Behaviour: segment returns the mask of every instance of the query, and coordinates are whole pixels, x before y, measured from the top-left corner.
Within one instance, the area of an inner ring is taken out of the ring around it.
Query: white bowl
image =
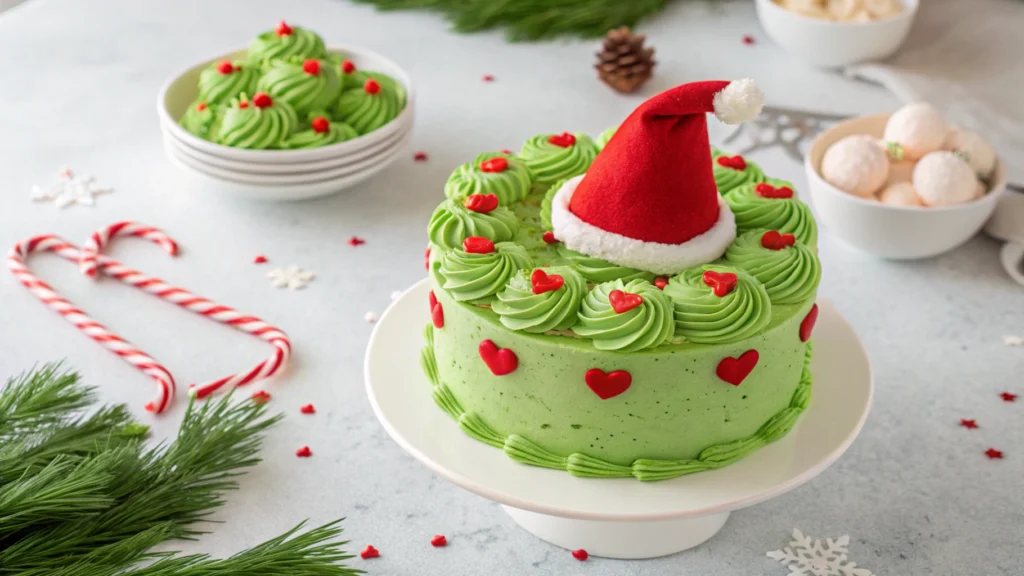
[[[215,57],[193,66],[168,80],[160,90],[157,101],[157,111],[163,130],[204,153],[235,161],[262,164],[274,163],[285,164],[325,160],[358,153],[365,148],[381,142],[411,127],[415,109],[415,94],[409,77],[396,63],[374,52],[355,46],[336,45],[328,47],[329,52],[343,53],[360,69],[381,72],[395,79],[406,90],[406,105],[396,118],[377,130],[348,141],[319,148],[304,150],[253,150],[223,146],[197,137],[180,126],[178,121],[185,111],[198,97],[198,75],[214,61],[243,58],[247,50],[241,49]]]
[[[1006,173],[1004,164],[998,160],[986,194],[972,202],[944,207],[905,207],[889,205],[849,194],[827,183],[820,173],[820,163],[827,149],[841,138],[854,134],[866,134],[881,138],[889,114],[881,114],[844,121],[824,132],[814,140],[805,158],[805,168],[811,195],[819,221],[832,233],[850,245],[883,258],[894,259],[915,259],[931,257],[948,251],[964,243],[978,232],[992,213],[1006,185]]]
[[[918,8],[919,0],[901,0],[905,9],[899,14],[879,21],[850,23],[831,21],[802,15],[783,8],[771,0],[756,0],[756,11],[761,24],[768,36],[797,58],[817,67],[834,68],[856,63],[883,59],[894,53],[905,41]]]

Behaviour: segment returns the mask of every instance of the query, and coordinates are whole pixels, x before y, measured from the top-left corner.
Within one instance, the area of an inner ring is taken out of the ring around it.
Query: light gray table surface
[[[1024,294],[999,268],[996,243],[981,236],[945,256],[913,263],[884,262],[853,250],[823,232],[819,247],[825,275],[819,294],[831,300],[856,328],[872,359],[877,385],[874,409],[860,438],[833,468],[792,493],[735,514],[717,537],[692,551],[652,561],[577,560],[519,529],[499,507],[437,478],[390,440],[371,412],[363,387],[362,360],[371,326],[363,318],[367,311],[383,312],[392,293],[421,279],[426,223],[450,170],[482,151],[516,146],[533,134],[571,129],[595,133],[619,121],[647,96],[680,82],[707,78],[756,77],[773,104],[851,114],[889,111],[899,104],[881,89],[797,64],[762,36],[750,3],[676,3],[642,28],[658,52],[656,77],[640,96],[619,96],[596,82],[592,66],[596,42],[506,44],[499,33],[457,36],[436,16],[418,13],[379,14],[369,7],[317,0],[295,3],[254,0],[168,2],[32,0],[0,16],[0,241],[9,244],[31,235],[54,231],[78,243],[99,226],[128,218],[163,227],[180,242],[183,255],[173,260],[143,241],[118,241],[111,254],[154,275],[275,323],[291,334],[296,356],[287,376],[261,386],[273,394],[272,407],[288,414],[266,440],[263,463],[244,477],[206,536],[180,549],[226,555],[280,533],[306,517],[318,523],[342,516],[354,552],[372,542],[383,557],[351,563],[377,574],[783,575],[788,571],[763,555],[786,544],[794,526],[813,536],[851,535],[851,559],[880,575],[1024,575],[1024,418],[1024,402],[1002,403],[999,391],[1023,392],[1024,349],[1004,346],[1001,335],[1024,332]],[[243,203],[200,194],[163,155],[154,107],[158,88],[171,73],[241,44],[282,17],[320,32],[330,42],[362,45],[390,56],[408,71],[419,90],[415,134],[408,156],[374,179],[334,197],[294,204]],[[87,282],[66,262],[40,255],[31,267],[75,302],[163,362],[183,384],[247,368],[267,353],[266,345],[111,281]],[[42,361],[64,359],[109,401],[128,402],[161,438],[173,434],[186,402],[164,417],[152,418],[140,408],[155,392],[149,379],[92,343],[9,278],[0,278],[0,374],[14,374]],[[30,185],[49,182],[62,164],[117,188],[94,208],[59,209],[29,201]],[[264,253],[274,265],[297,264],[316,272],[317,279],[303,292],[274,290],[251,258]],[[801,167],[778,152],[754,156],[770,175],[805,183]],[[434,533],[446,534],[451,545],[436,551],[427,542]],[[981,453],[991,445],[1007,453],[1003,461],[990,461]],[[970,432],[956,425],[960,418],[976,418],[981,428]],[[296,409],[309,401],[318,407],[314,417],[299,416]],[[298,461],[292,452],[307,443],[314,457]],[[412,150],[427,151],[429,162],[412,162]],[[927,42],[930,31],[916,30],[910,42]],[[368,240],[356,249],[345,243],[353,234]],[[740,43],[747,32],[759,39],[753,47]]]

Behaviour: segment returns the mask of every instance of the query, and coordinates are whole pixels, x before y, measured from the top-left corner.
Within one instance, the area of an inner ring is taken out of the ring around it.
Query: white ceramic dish
[[[861,62],[880,60],[892,55],[905,41],[917,12],[919,0],[902,0],[904,11],[892,17],[877,21],[858,23],[836,22],[802,15],[785,9],[770,0],[755,0],[757,15],[767,35],[795,57],[817,67],[833,68]]]
[[[426,306],[429,285],[425,279],[406,291],[383,315],[371,334],[364,365],[367,391],[372,407],[384,428],[399,445],[435,473],[472,492],[502,504],[515,521],[540,538],[566,548],[584,548],[593,555],[620,558],[645,558],[673,553],[697,545],[716,534],[732,511],[774,498],[809,481],[835,462],[856,438],[867,417],[874,391],[868,356],[851,328],[830,303],[819,301],[820,314],[814,335],[814,385],[811,404],[790,434],[728,467],[660,482],[643,483],[633,479],[583,479],[558,471],[518,464],[500,450],[468,437],[432,400],[431,387],[417,361],[424,343],[422,332],[430,317]]]
[[[805,158],[805,169],[811,195],[819,221],[832,233],[852,246],[884,258],[895,259],[915,259],[931,257],[948,251],[964,243],[976,234],[990,217],[1006,185],[1005,165],[998,160],[987,194],[976,200],[955,206],[925,208],[892,206],[848,194],[826,182],[820,173],[820,164],[826,150],[835,142],[848,135],[865,133],[880,138],[889,115],[883,114],[852,119],[840,123],[819,135],[813,142]]]
[[[240,162],[260,164],[277,163],[285,164],[333,159],[355,153],[365,148],[381,142],[412,126],[415,104],[415,93],[408,75],[394,62],[374,52],[355,46],[337,45],[328,47],[331,52],[343,53],[360,69],[382,72],[392,77],[404,87],[406,92],[406,106],[396,118],[386,125],[370,133],[348,141],[320,148],[305,150],[252,150],[223,146],[198,138],[181,127],[177,121],[198,96],[198,79],[200,72],[214,62],[226,59],[239,58],[245,54],[244,48],[206,60],[174,76],[163,85],[157,99],[157,112],[163,129],[201,152]]]

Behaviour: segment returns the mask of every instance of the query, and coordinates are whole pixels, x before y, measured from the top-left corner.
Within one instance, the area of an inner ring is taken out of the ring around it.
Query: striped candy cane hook
[[[86,276],[95,277],[97,269],[96,261],[98,253],[109,243],[112,238],[119,236],[131,236],[140,237],[154,242],[161,246],[172,256],[176,256],[178,251],[176,242],[159,229],[129,221],[123,221],[111,225],[93,233],[87,240],[81,251],[80,270]]]

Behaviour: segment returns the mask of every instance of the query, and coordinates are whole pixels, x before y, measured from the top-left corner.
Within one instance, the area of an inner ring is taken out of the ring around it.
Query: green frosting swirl
[[[721,195],[725,196],[734,189],[740,186],[748,184],[756,184],[765,181],[764,173],[756,163],[747,160],[745,170],[738,170],[728,167],[722,165],[717,162],[717,157],[726,156],[719,151],[718,155],[712,154],[713,173],[717,189]]]
[[[512,276],[520,270],[532,268],[532,261],[525,249],[513,242],[497,242],[493,252],[487,254],[467,253],[460,249],[448,250],[443,254],[438,271],[445,280],[443,288],[449,291],[457,301],[479,301],[494,295],[501,290]]]
[[[751,230],[739,236],[728,249],[725,256],[729,263],[744,269],[764,285],[772,304],[795,304],[803,302],[813,297],[821,279],[821,269],[819,260],[813,251],[799,241],[792,246],[776,250],[765,248],[760,243],[765,230]]]
[[[597,154],[597,147],[590,137],[581,133],[575,133],[576,141],[574,145],[564,148],[548,142],[549,134],[535,136],[527,140],[524,144],[518,155],[525,163],[536,183],[545,184],[550,184],[562,179],[567,179],[584,173],[590,166]]]
[[[675,334],[691,342],[711,344],[733,342],[751,337],[766,327],[771,320],[771,302],[764,286],[742,269],[716,265],[706,265],[685,270],[671,279],[663,292],[673,302],[675,323]],[[723,297],[715,295],[712,288],[705,284],[702,277],[706,270],[735,273],[738,277],[736,287]]]
[[[398,82],[389,76],[379,72],[360,70],[356,70],[350,73],[345,73],[339,64],[338,70],[343,84],[343,90],[358,89],[362,89],[366,81],[371,78],[378,82],[381,86],[389,89],[396,95],[400,109],[404,108],[406,101],[406,95],[404,87]]]
[[[592,338],[595,349],[612,351],[631,352],[654,347],[667,342],[673,338],[674,329],[672,313],[672,303],[664,293],[647,281],[638,279],[625,283],[620,279],[597,285],[583,301],[579,314],[579,323],[572,329],[579,335]],[[611,306],[608,295],[615,290],[641,295],[643,302],[638,306],[619,315]]]
[[[332,108],[332,112],[335,119],[349,124],[361,134],[366,134],[383,126],[398,116],[403,106],[402,100],[391,84],[378,82],[380,89],[376,94],[367,93],[364,85],[344,89]]]
[[[256,66],[244,61],[231,61],[232,71],[225,75],[218,70],[223,63],[219,61],[212,64],[201,72],[198,80],[199,99],[209,104],[224,104],[244,93],[250,94],[254,92],[259,76],[259,71]]]
[[[618,126],[614,126],[607,129],[600,134],[595,142],[596,147],[600,152],[605,147],[607,143],[612,137],[617,132]]]
[[[727,155],[727,154],[718,148],[714,146],[710,147],[711,152],[711,156],[713,161],[719,157],[720,156]]]
[[[244,94],[242,100],[234,99],[226,110],[217,135],[217,143],[229,146],[252,149],[263,149],[280,147],[288,136],[293,132],[298,123],[296,112],[285,102],[276,102],[266,108],[258,108],[251,102],[244,100]],[[240,107],[240,102],[246,102],[246,107]]]
[[[313,110],[326,110],[338,99],[342,88],[339,72],[325,60],[318,60],[320,65],[317,75],[308,74],[303,67],[303,60],[297,58],[288,61],[278,60],[270,62],[265,73],[259,80],[257,86],[259,90],[269,93],[277,101],[284,101],[290,105],[301,115]]]
[[[303,58],[324,58],[326,54],[324,43],[321,37],[312,31],[292,25],[292,34],[280,35],[274,30],[270,30],[261,34],[250,43],[248,55],[251,60],[260,62],[277,59],[288,59],[294,57]]]
[[[461,200],[472,194],[496,194],[500,205],[507,206],[521,201],[529,193],[531,184],[529,172],[524,164],[517,158],[500,153],[484,153],[477,156],[473,161],[460,166],[449,176],[444,189],[445,195],[449,198]],[[486,172],[481,169],[481,164],[494,158],[504,158],[507,162],[507,168],[501,172]]]
[[[656,277],[653,273],[618,265],[568,249],[563,244],[559,244],[557,249],[559,256],[578,272],[587,280],[593,283],[599,283],[615,280],[630,281],[640,279],[650,282]]]
[[[459,200],[449,199],[440,204],[433,214],[428,225],[428,234],[431,242],[448,250],[461,249],[463,241],[469,236],[483,236],[495,242],[504,242],[512,240],[518,231],[519,227],[516,217],[508,208],[501,206],[488,213],[482,213],[469,210]]]
[[[497,294],[498,300],[492,304],[492,310],[500,316],[500,320],[506,328],[534,333],[540,333],[551,330],[566,330],[575,325],[580,304],[587,291],[586,281],[577,273],[569,267],[555,266],[542,269],[549,275],[560,275],[564,280],[564,284],[557,290],[534,295],[531,279],[532,270],[524,269],[510,279],[506,287]]]
[[[735,216],[739,234],[754,229],[776,230],[782,233],[792,233],[798,241],[811,248],[816,247],[817,229],[815,221],[808,206],[794,197],[786,199],[763,198],[755,192],[756,184],[748,184],[734,189],[724,198]],[[771,180],[767,183],[777,187],[786,185],[792,188],[792,184],[781,180]]]
[[[552,206],[554,197],[558,191],[565,183],[568,179],[562,179],[551,185],[542,198],[540,205],[540,219],[546,230],[551,230],[553,226],[551,219]]]
[[[179,121],[179,124],[187,131],[203,139],[212,140],[214,136],[216,121],[218,117],[217,108],[219,107],[208,105],[202,102],[195,102],[189,106]],[[198,109],[202,106],[202,110]]]
[[[327,132],[317,132],[313,129],[303,130],[298,132],[286,139],[282,147],[289,149],[308,149],[321,147],[349,140],[360,136],[352,127],[340,122],[331,122]]]

